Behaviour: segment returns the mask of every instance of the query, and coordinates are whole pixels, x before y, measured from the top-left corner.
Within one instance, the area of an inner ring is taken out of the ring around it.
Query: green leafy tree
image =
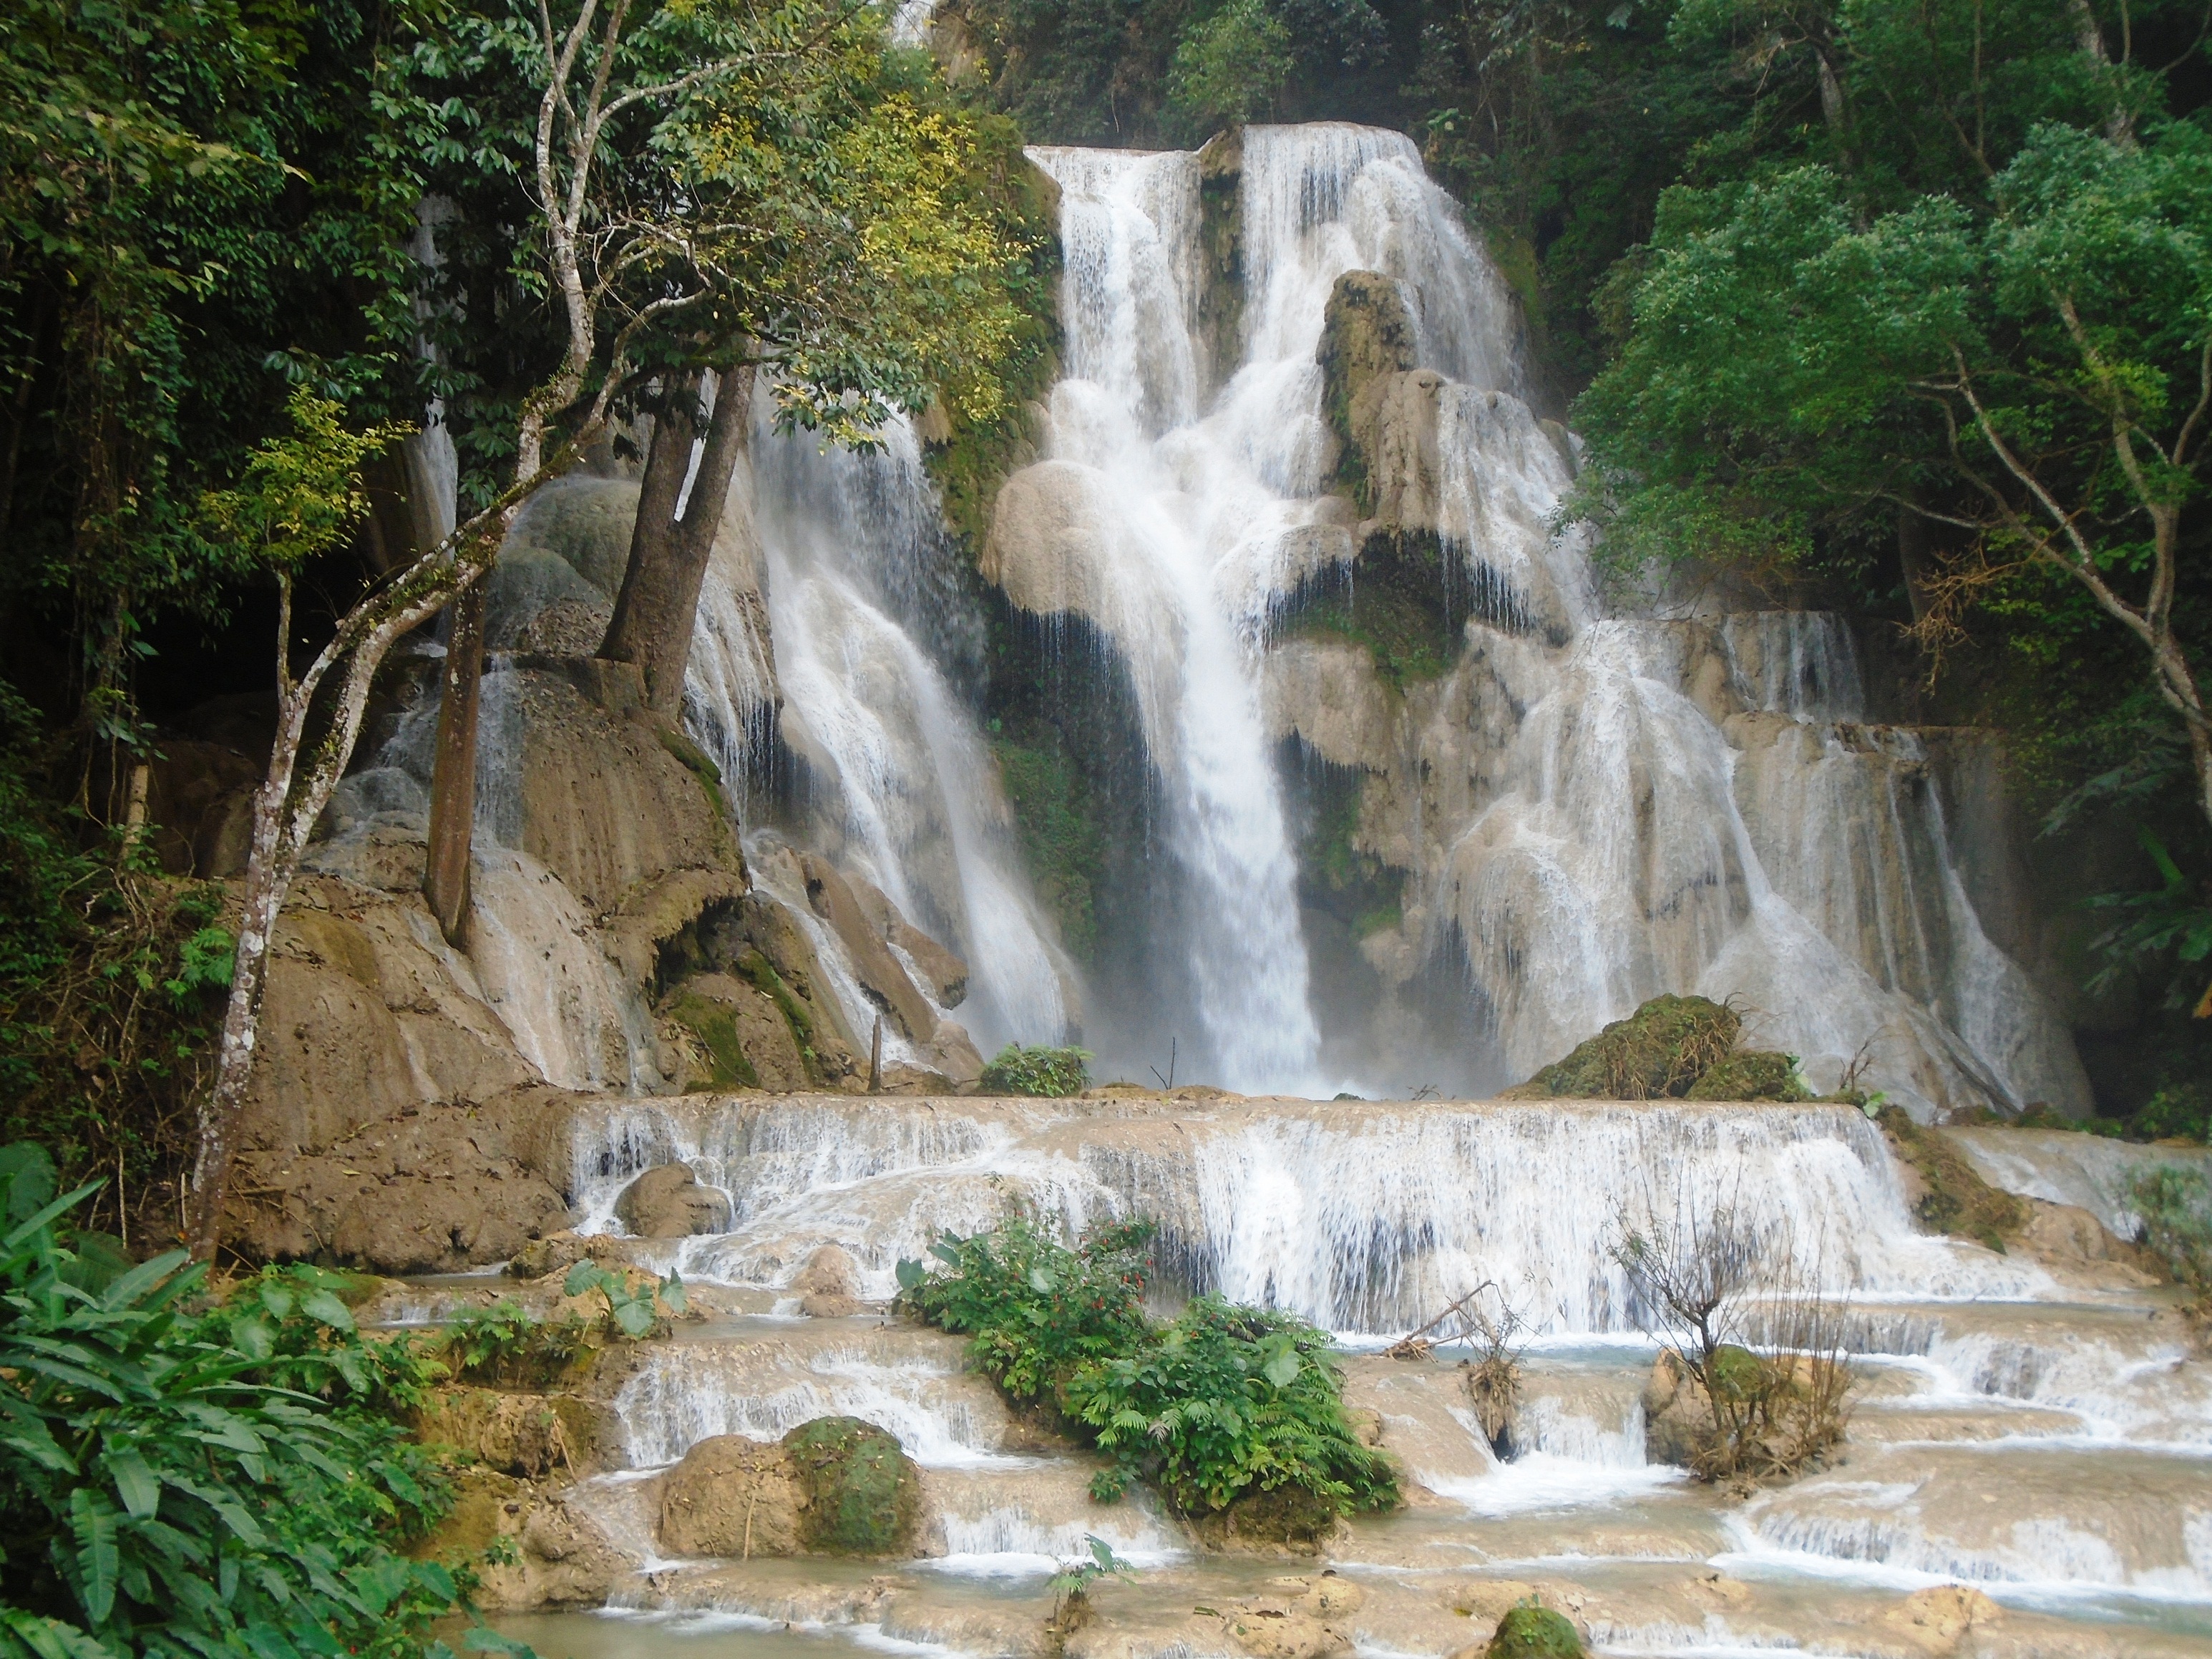
[[[1243,124],[1270,110],[1292,70],[1291,38],[1288,27],[1269,10],[1265,0],[1230,0],[1210,15],[1193,21],[1180,36],[1170,68],[1167,88],[1171,100],[1200,118]]]
[[[1922,638],[1938,647],[1957,635],[1963,611],[2026,580],[2061,579],[2136,640],[2152,684],[2188,734],[2201,808],[2212,817],[2212,720],[2176,607],[2212,392],[2212,149],[2194,125],[2157,123],[2137,141],[2049,122],[2034,129],[1978,200],[1932,193],[1869,220],[1832,167],[1810,165],[1723,188],[1671,193],[1632,293],[1633,326],[1620,356],[1577,405],[1602,462],[1603,516],[1618,551],[1632,557],[1759,556],[1805,563],[1853,519],[1902,514],[1945,539],[1945,551],[1919,576]]]

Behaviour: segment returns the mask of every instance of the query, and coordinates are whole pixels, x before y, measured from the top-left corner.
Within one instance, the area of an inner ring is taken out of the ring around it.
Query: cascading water
[[[1402,135],[1325,125],[1243,131],[1240,161],[1241,343],[1219,338],[1200,156],[1054,149],[1032,152],[1061,186],[1067,374],[1050,396],[1048,460],[1009,481],[985,570],[1024,611],[1084,615],[1127,668],[1188,900],[1152,932],[1190,963],[1206,1073],[1243,1091],[1314,1091],[1319,1073],[1316,1012],[1340,988],[1312,984],[1274,743],[1285,731],[1377,781],[1390,823],[1360,821],[1365,845],[1407,873],[1403,921],[1360,948],[1403,984],[1419,963],[1463,982],[1436,1070],[1489,1089],[1517,1080],[1662,990],[1741,999],[1762,1043],[1793,1051],[1822,1087],[1851,1067],[1922,1113],[1981,1102],[2080,1106],[2087,1089],[2064,1030],[2029,976],[1990,942],[1956,869],[1931,759],[1912,731],[1869,726],[1852,641],[1837,619],[1785,612],[1686,619],[1607,612],[1582,532],[1555,527],[1577,467],[1574,441],[1523,403],[1513,309],[1504,285]],[[1356,659],[1285,681],[1276,620],[1318,576],[1358,589],[1366,554],[1329,483],[1339,442],[1324,416],[1317,348],[1339,277],[1379,272],[1404,300],[1422,372],[1398,377],[1380,441],[1404,475],[1376,487],[1443,552],[1433,604],[1465,622],[1458,659],[1431,686],[1397,692]],[[1366,1062],[1387,1084],[1420,1066],[1400,1016],[1374,1024]],[[1333,753],[1316,726],[1366,733]]]
[[[911,426],[895,419],[874,453],[827,451],[815,437],[778,431],[766,392],[757,404],[747,519],[758,546],[718,550],[704,592],[686,690],[687,716],[731,776],[758,778],[769,770],[773,732],[802,766],[806,824],[815,847],[870,879],[915,924],[963,952],[971,966],[970,994],[959,1016],[987,1048],[1006,1041],[1060,1042],[1070,1018],[1062,968],[1022,877],[1009,809],[980,733],[946,675],[973,654],[975,624],[948,592],[945,539]],[[854,1029],[866,1030],[871,1005],[849,988],[843,999]],[[907,1059],[907,1045],[892,1035],[890,1056]],[[833,958],[839,947],[824,933],[818,944]]]

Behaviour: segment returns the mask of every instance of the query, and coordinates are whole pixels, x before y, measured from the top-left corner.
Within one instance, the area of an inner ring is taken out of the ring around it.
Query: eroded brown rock
[[[801,1296],[801,1311],[810,1317],[836,1317],[854,1316],[868,1310],[861,1299],[858,1267],[847,1251],[835,1244],[823,1246],[815,1251],[793,1281],[792,1288]]]
[[[664,1550],[677,1557],[788,1557],[803,1553],[801,1512],[809,1500],[795,1463],[782,1446],[726,1434],[698,1442],[661,1480],[657,1538]]]
[[[647,1170],[627,1186],[615,1200],[615,1215],[630,1234],[645,1238],[674,1238],[726,1230],[729,1218],[728,1204],[720,1193],[698,1182],[695,1171],[686,1164],[671,1164]]]
[[[465,1470],[458,1478],[455,1505],[444,1521],[414,1549],[418,1558],[475,1566],[481,1577],[474,1601],[486,1613],[601,1606],[631,1565],[590,1516],[540,1486],[489,1469]],[[501,1540],[508,1540],[513,1559],[487,1560],[485,1557]]]

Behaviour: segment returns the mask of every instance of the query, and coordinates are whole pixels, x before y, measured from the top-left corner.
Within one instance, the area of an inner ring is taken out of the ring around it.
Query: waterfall
[[[1926,1298],[2033,1296],[2051,1288],[2040,1269],[1917,1231],[1878,1132],[1849,1109],[1510,1105],[1468,1109],[1260,1105],[1166,1121],[1095,1108],[905,1106],[889,1102],[639,1102],[577,1115],[571,1194],[589,1229],[609,1230],[614,1196],[642,1168],[679,1158],[730,1199],[731,1232],[653,1243],[654,1259],[695,1279],[781,1286],[827,1242],[850,1251],[872,1295],[891,1295],[901,1256],[920,1257],[939,1231],[968,1232],[995,1224],[1012,1190],[1079,1229],[1093,1219],[1146,1214],[1160,1225],[1155,1254],[1174,1286],[1288,1309],[1338,1332],[1390,1334],[1414,1325],[1485,1279],[1507,1288],[1539,1329],[1567,1335],[1632,1329],[1626,1282],[1608,1249],[1626,1217],[1649,1209],[1737,1207],[1749,1222],[1787,1233],[1832,1293]]]
[[[1207,221],[1209,155],[1035,149],[1061,189],[1066,374],[1048,399],[1048,459],[1008,481],[983,572],[1024,611],[1085,616],[1127,670],[1187,902],[1151,924],[1155,945],[1189,963],[1201,1073],[1242,1091],[1322,1091],[1318,1014],[1367,1020],[1363,1072],[1386,1079],[1443,1073],[1492,1088],[1521,1079],[1661,991],[1736,999],[1758,1042],[1800,1055],[1808,1079],[1831,1088],[1850,1070],[1923,1116],[1973,1105],[2082,1107],[2087,1088],[2063,1020],[1977,915],[1943,817],[1941,759],[1914,730],[1872,724],[1854,641],[1840,617],[1799,611],[1706,614],[1704,601],[1608,595],[1594,574],[1589,531],[1558,526],[1579,460],[1572,437],[1528,407],[1515,307],[1504,283],[1402,134],[1326,124],[1243,130],[1235,234],[1242,265],[1241,307],[1221,304],[1223,224]],[[1405,873],[1401,919],[1358,944],[1384,986],[1372,1013],[1346,1012],[1344,985],[1315,983],[1274,743],[1287,735],[1364,780],[1357,848]],[[1336,279],[1356,270],[1388,276],[1407,307],[1419,371],[1393,384],[1384,445],[1402,523],[1358,526],[1331,483],[1339,442],[1323,416],[1317,349]],[[1391,536],[1431,536],[1439,552],[1430,603],[1458,630],[1457,659],[1428,684],[1386,684],[1363,638],[1326,656],[1296,630],[1316,577],[1352,594]],[[1457,1010],[1421,1029],[1401,1000],[1415,984],[1456,987]]]
[[[757,400],[743,538],[724,536],[703,593],[685,694],[690,723],[732,778],[758,779],[768,772],[775,735],[802,765],[805,830],[811,845],[871,880],[918,927],[959,951],[970,963],[970,993],[958,1016],[987,1049],[1007,1041],[1060,1042],[1071,1018],[1060,960],[1022,873],[1012,813],[983,739],[951,678],[975,657],[976,623],[960,599],[951,548],[910,423],[895,418],[869,454],[828,449],[811,434],[778,431],[766,389]],[[866,1030],[872,1006],[849,983],[838,987],[852,1028]],[[809,927],[825,965],[842,957],[834,935]],[[908,1059],[904,1042],[891,1036],[891,1059]],[[793,912],[811,925],[802,896]]]

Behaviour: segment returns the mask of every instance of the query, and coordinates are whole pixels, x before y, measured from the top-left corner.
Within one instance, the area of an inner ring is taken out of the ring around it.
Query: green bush
[[[1381,1455],[1359,1443],[1342,1408],[1340,1376],[1328,1355],[1329,1335],[1289,1314],[1233,1305],[1210,1296],[1194,1300],[1173,1323],[1152,1333],[1133,1351],[1087,1366],[1068,1380],[1061,1391],[1071,1414],[1096,1430],[1097,1441],[1117,1462],[1092,1488],[1097,1496],[1115,1495],[1134,1478],[1147,1480],[1184,1512],[1223,1510],[1245,1494],[1297,1487],[1335,1512],[1392,1507],[1399,1501],[1394,1470]]]
[[[1359,1443],[1345,1415],[1328,1334],[1288,1316],[1200,1297],[1170,1324],[1158,1325],[1144,1310],[1152,1224],[1140,1221],[1092,1231],[1072,1250],[1028,1209],[1018,1206],[997,1231],[931,1247],[946,1270],[931,1275],[918,1261],[900,1263],[903,1301],[915,1313],[946,1329],[971,1333],[974,1360],[1016,1401],[1047,1400],[1115,1461],[1092,1482],[1093,1497],[1112,1502],[1135,1480],[1151,1483],[1185,1513],[1214,1512],[1255,1494],[1299,1492],[1328,1515],[1397,1503],[1395,1478],[1386,1459]]]
[[[1088,1052],[1074,1048],[1030,1047],[1011,1042],[982,1071],[980,1087],[982,1092],[1060,1098],[1079,1093],[1089,1084]]]
[[[600,1333],[595,1323],[573,1314],[555,1322],[540,1319],[509,1297],[491,1307],[464,1310],[443,1332],[440,1355],[457,1379],[510,1386],[543,1386],[557,1379],[597,1342]]]
[[[970,1352],[975,1364],[1015,1399],[1026,1401],[1049,1395],[1078,1366],[1129,1350],[1149,1328],[1142,1304],[1151,1268],[1146,1252],[1155,1230],[1146,1221],[1093,1229],[1071,1250],[1025,1206],[1017,1206],[996,1230],[966,1238],[947,1234],[930,1248],[946,1271],[926,1275],[920,1262],[900,1263],[902,1297],[927,1322],[950,1331],[971,1334]]]
[[[258,1276],[232,1302],[195,1312],[204,1272],[175,1251],[133,1267],[74,1247],[61,1228],[92,1188],[55,1197],[52,1164],[37,1147],[0,1149],[0,1512],[7,1515],[5,1602],[0,1602],[0,1659],[120,1659],[121,1656],[233,1655],[275,1659],[307,1655],[450,1656],[430,1627],[458,1606],[465,1586],[443,1566],[406,1559],[392,1547],[442,1513],[447,1499],[434,1465],[366,1401],[415,1389],[429,1373],[412,1344],[369,1345],[329,1284],[292,1272]]]

